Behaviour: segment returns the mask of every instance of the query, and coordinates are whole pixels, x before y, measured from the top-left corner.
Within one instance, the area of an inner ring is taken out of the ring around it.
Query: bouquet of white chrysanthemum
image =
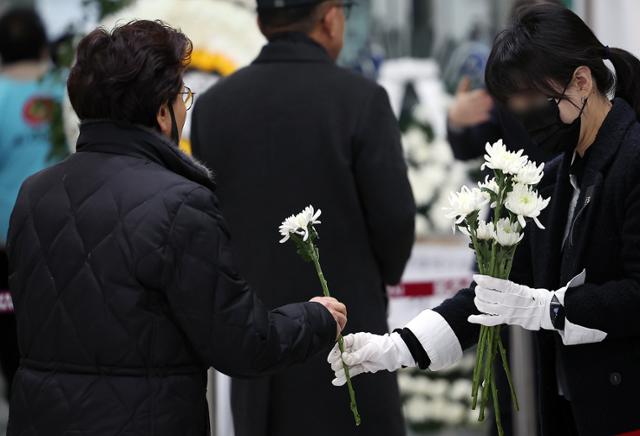
[[[279,228],[280,234],[284,237],[279,243],[285,243],[290,240],[293,241],[297,249],[298,254],[306,261],[314,264],[325,297],[331,297],[327,282],[322,271],[319,260],[319,250],[315,244],[319,236],[314,226],[321,223],[318,219],[321,214],[321,210],[315,211],[313,206],[309,206],[300,213],[291,216],[284,221]],[[359,413],[356,402],[355,391],[352,385],[348,367],[343,360],[342,364],[345,372],[350,400],[350,405],[357,427],[362,422]],[[339,335],[338,340],[340,352],[344,354],[344,343],[342,335]]]
[[[494,177],[489,180],[489,176],[475,188],[471,189],[464,187],[457,193],[450,193],[450,207],[446,208],[448,218],[455,219],[454,227],[472,239],[470,246],[475,252],[479,273],[502,279],[509,277],[516,248],[523,237],[527,219],[532,219],[539,228],[544,229],[538,218],[542,210],[548,206],[549,199],[543,199],[536,190],[536,185],[542,180],[544,164],[537,165],[523,155],[523,151],[509,152],[501,140],[493,144],[487,143],[485,159],[482,169],[488,168],[493,170]],[[508,380],[515,410],[519,409],[516,393],[513,386],[506,353],[500,338],[500,326],[492,327],[482,326],[480,332],[472,388],[472,409],[476,408],[479,400],[480,408],[479,421],[484,420],[486,404],[491,393],[499,434],[503,434],[493,368],[493,362],[499,353]],[[491,210],[490,221],[483,220],[480,215],[488,204]]]

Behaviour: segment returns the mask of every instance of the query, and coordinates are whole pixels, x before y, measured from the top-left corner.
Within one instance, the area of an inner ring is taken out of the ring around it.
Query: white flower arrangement
[[[472,352],[466,352],[460,361],[445,371],[431,372],[426,372],[415,369],[403,369],[398,372],[398,383],[403,404],[403,411],[409,427],[418,434],[429,433],[442,428],[450,428],[454,426],[460,428],[477,428],[477,412],[469,413],[471,400],[468,394],[472,386],[471,377],[475,360]]]
[[[431,117],[427,106],[418,104],[413,110],[408,123],[401,123],[402,129],[402,142],[404,153],[408,166],[408,175],[417,207],[418,212],[416,218],[416,236],[422,238],[433,235],[445,235],[450,228],[450,222],[442,217],[440,210],[447,202],[447,193],[454,189],[458,189],[461,185],[469,183],[469,175],[472,168],[478,168],[479,164],[463,162],[455,160],[450,145],[446,140],[435,135],[430,124]]]
[[[101,24],[109,29],[119,23],[123,23],[133,19],[160,19],[172,26],[178,28],[192,40],[195,52],[204,52],[212,54],[221,54],[238,68],[251,62],[259,52],[265,41],[256,24],[256,16],[255,9],[227,0],[190,0],[186,1],[164,0],[136,0],[130,6],[126,7],[114,14],[106,17]]]
[[[487,143],[485,158],[482,168],[493,169],[494,177],[479,183],[477,188],[470,189],[465,186],[459,191],[449,196],[449,207],[445,209],[445,217],[454,220],[453,227],[471,238],[471,246],[475,252],[480,273],[503,279],[508,278],[516,249],[524,236],[524,230],[528,219],[533,220],[539,229],[545,229],[538,217],[551,201],[541,197],[535,189],[544,176],[544,164],[537,165],[529,160],[522,150],[514,152],[508,150],[501,139],[493,144]],[[493,363],[497,355],[500,355],[509,384],[514,407],[517,411],[519,406],[513,385],[504,347],[500,339],[500,327],[487,327],[481,326],[477,354],[472,383],[472,409],[476,409],[479,401],[480,405],[478,416],[480,421],[484,420],[486,405],[491,394],[499,433],[503,435],[493,369]],[[492,212],[490,222],[481,219],[483,209],[488,203]]]
[[[217,80],[218,76],[225,76],[250,63],[258,54],[266,41],[256,24],[255,0],[190,0],[186,1],[166,0],[136,0],[126,7],[104,18],[100,25],[110,30],[117,24],[123,24],[134,19],[159,19],[180,30],[193,41],[192,63],[189,70],[185,75],[185,83],[196,92],[196,98]],[[70,147],[73,152],[79,133],[79,120],[66,96],[63,106],[63,118],[65,134]],[[190,122],[192,111],[187,113],[187,120],[180,146],[184,150],[190,154]],[[205,80],[197,72],[205,73],[209,78]]]

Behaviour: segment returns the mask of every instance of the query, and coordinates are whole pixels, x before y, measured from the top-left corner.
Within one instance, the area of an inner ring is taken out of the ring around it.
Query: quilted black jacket
[[[232,376],[251,376],[269,373],[328,349],[335,337],[336,325],[328,310],[316,303],[291,304],[268,312],[233,268],[226,225],[218,210],[209,173],[151,130],[104,121],[84,122],[75,156],[28,179],[23,185],[11,218],[8,242],[10,281],[17,317],[21,365],[14,381],[8,436],[207,435],[208,419],[205,396],[207,367],[212,366]],[[260,220],[258,212],[246,220]],[[258,248],[254,261],[260,262]]]

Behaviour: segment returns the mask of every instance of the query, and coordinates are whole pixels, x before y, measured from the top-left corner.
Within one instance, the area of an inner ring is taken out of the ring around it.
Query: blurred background
[[[483,71],[493,38],[508,22],[516,0],[359,0],[348,21],[346,45],[339,60],[342,67],[354,70],[382,84],[388,92],[401,129],[410,178],[419,210],[416,222],[417,242],[402,285],[390,290],[389,324],[391,329],[401,326],[423,309],[434,306],[470,282],[473,259],[463,240],[451,235],[450,223],[440,213],[445,196],[462,184],[475,182],[481,177],[477,159],[456,160],[450,143],[451,126],[447,126],[448,114],[452,104],[463,95],[483,88]],[[182,29],[194,42],[193,62],[185,83],[198,93],[250,62],[257,54],[265,41],[255,25],[255,3],[251,0],[0,0],[0,15],[11,6],[35,7],[46,26],[53,66],[62,78],[72,61],[73,43],[97,25],[110,27],[120,20],[136,18],[159,18]],[[492,425],[477,422],[476,413],[469,410],[470,377],[474,362],[474,352],[469,352],[455,368],[439,373],[405,371],[398,374],[409,435],[489,435]],[[640,0],[564,0],[563,4],[577,12],[604,43],[640,55]],[[525,435],[535,434],[535,403],[529,339],[522,331],[513,331],[510,340],[511,364],[521,398],[522,411],[513,417],[510,434]],[[52,144],[60,156],[71,153],[77,132],[75,116],[65,99],[51,106]],[[218,436],[233,436],[230,417],[228,379],[212,372],[210,378],[209,400],[213,413],[213,428]],[[8,316],[12,308],[9,294],[0,285],[0,315]],[[5,432],[8,407],[5,396],[0,395],[0,436]],[[188,122],[181,148],[190,151]],[[7,383],[0,377],[0,391],[5,392]]]

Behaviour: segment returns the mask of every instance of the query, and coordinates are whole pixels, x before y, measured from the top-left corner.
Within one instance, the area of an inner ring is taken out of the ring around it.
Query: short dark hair
[[[33,9],[25,8],[16,8],[8,11],[0,18],[0,57],[3,64],[9,64],[26,60],[39,60],[42,56],[43,51],[47,46],[47,38],[45,28],[39,16]]]
[[[157,127],[156,114],[162,104],[175,101],[183,85],[183,74],[190,61],[192,43],[184,34],[160,21],[137,20],[115,27],[111,33],[103,28],[97,28],[80,41],[77,51],[77,59],[70,72],[67,84],[71,104],[81,120],[90,119],[109,119],[139,124],[153,128]]]
[[[261,27],[267,38],[283,31],[308,33],[312,31],[316,23],[316,12],[322,0],[315,3],[283,8],[258,8],[258,15]]]

